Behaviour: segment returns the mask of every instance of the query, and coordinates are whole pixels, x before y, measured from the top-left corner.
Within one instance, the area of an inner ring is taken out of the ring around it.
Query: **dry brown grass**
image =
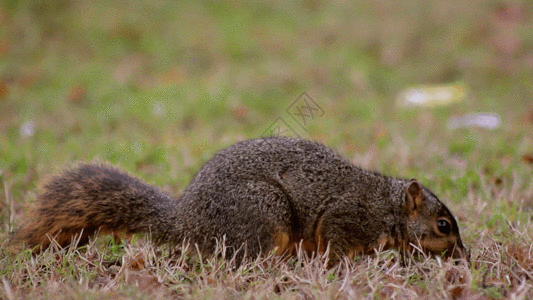
[[[533,105],[533,62],[532,5],[527,1],[358,1],[331,2],[327,1],[232,1],[213,6],[214,1],[123,1],[22,0],[0,2],[0,256],[0,299],[165,299],[169,298],[318,299],[344,298],[441,299],[533,299],[533,223]],[[101,237],[80,250],[51,248],[33,257],[28,251],[10,255],[7,246],[8,234],[19,224],[26,205],[31,205],[38,184],[67,164],[98,159],[115,164],[178,196],[196,171],[215,151],[236,141],[259,136],[305,90],[327,113],[310,125],[305,137],[325,143],[359,165],[394,176],[415,177],[437,194],[457,216],[464,244],[471,249],[472,260],[467,266],[431,259],[410,260],[402,267],[394,250],[343,262],[331,269],[324,268],[324,260],[301,257],[283,263],[269,258],[254,258],[239,267],[221,257],[169,257],[167,251],[142,240],[121,246]],[[468,94],[464,102],[434,109],[404,110],[393,105],[398,92],[410,86],[439,84],[464,83]],[[476,128],[446,130],[447,119],[473,112],[493,112],[502,116],[502,127],[491,132]],[[35,134],[25,137],[19,132],[27,124],[33,124]]]
[[[452,210],[457,212],[464,242],[471,251],[471,260],[467,265],[425,257],[407,259],[403,265],[396,251],[383,251],[371,256],[356,257],[354,261],[344,260],[329,270],[323,257],[310,258],[303,255],[283,261],[271,256],[252,258],[237,266],[231,258],[225,258],[222,245],[215,256],[185,255],[193,248],[181,247],[183,254],[170,256],[166,246],[157,247],[144,238],[118,244],[110,237],[100,236],[81,248],[71,247],[61,250],[56,244],[38,255],[31,255],[29,250],[15,254],[9,253],[6,238],[0,248],[0,295],[6,299],[166,299],[170,298],[185,299],[369,299],[531,299],[533,295],[533,245],[530,215],[533,183],[514,172],[497,180],[489,180],[489,175],[480,175],[479,182],[471,184],[463,203],[450,203]],[[5,218],[4,228],[10,228],[12,218]]]
[[[252,259],[238,266],[230,259],[224,259],[222,246],[216,256],[209,257],[178,255],[170,257],[166,247],[156,247],[144,240],[113,246],[111,239],[99,238],[80,250],[73,247],[62,249],[54,246],[34,257],[28,251],[9,256],[3,246],[0,268],[4,270],[0,292],[5,299],[31,298],[62,299],[84,298],[89,299],[166,299],[170,298],[189,299],[205,299],[209,298],[226,299],[330,299],[363,298],[412,299],[491,299],[495,298],[530,299],[533,295],[533,260],[530,236],[515,229],[512,240],[505,244],[494,238],[485,237],[472,247],[472,258],[469,264],[460,264],[426,257],[407,259],[405,264],[401,265],[398,253],[391,251],[379,252],[372,256],[359,257],[354,261],[344,260],[329,270],[323,257],[311,258],[301,255],[286,262],[271,256]]]

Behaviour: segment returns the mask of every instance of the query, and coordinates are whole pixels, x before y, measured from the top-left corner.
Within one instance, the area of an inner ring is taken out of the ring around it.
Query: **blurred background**
[[[393,175],[418,177],[456,200],[467,193],[468,185],[487,172],[497,178],[531,159],[533,111],[533,2],[516,0],[483,1],[393,0],[361,1],[213,1],[5,0],[0,5],[0,173],[5,188],[18,197],[34,189],[40,178],[76,161],[107,161],[139,174],[149,181],[179,193],[202,163],[220,149],[239,140],[258,137],[266,133],[296,135],[322,142],[336,149],[355,163]],[[471,119],[479,112],[490,114],[492,127]]]
[[[354,284],[361,295],[440,297],[450,292],[449,298],[525,298],[531,286],[531,243],[533,216],[533,0],[468,0],[245,1],[1,0],[0,9],[0,275],[7,298],[29,291],[30,295],[81,296],[94,288],[99,296],[116,298],[115,288],[139,297],[143,289],[135,278],[152,283],[152,277],[131,277],[135,282],[120,288],[128,255],[116,250],[101,253],[119,253],[117,264],[110,267],[90,251],[84,260],[44,260],[23,254],[23,261],[3,255],[10,232],[20,224],[25,210],[32,206],[40,184],[52,175],[79,162],[105,162],[116,166],[178,197],[196,172],[214,153],[238,141],[269,135],[299,136],[326,144],[355,164],[393,176],[417,179],[437,194],[456,215],[464,244],[472,250],[472,263],[467,273],[435,264],[434,271],[419,267],[384,273],[380,259],[354,277],[324,272],[319,284],[313,271],[312,279],[293,280],[290,274],[260,270],[257,282],[252,272],[236,270],[245,285],[224,271],[211,285],[211,273],[193,268],[183,274],[176,271],[178,284],[169,289],[197,298],[218,296],[232,298],[248,288],[247,295],[255,295],[256,287],[270,295],[279,288],[299,292],[300,286],[326,290],[323,295],[338,295],[335,289],[349,281],[344,293],[352,293]],[[160,282],[170,274],[165,266],[153,281]],[[361,286],[357,278],[370,283]]]

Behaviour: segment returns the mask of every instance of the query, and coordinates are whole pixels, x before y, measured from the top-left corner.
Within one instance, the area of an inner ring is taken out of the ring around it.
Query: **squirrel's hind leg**
[[[282,255],[293,251],[293,236],[292,229],[293,217],[288,197],[282,190],[266,182],[256,181],[240,182],[238,186],[232,186],[232,190],[240,190],[238,194],[233,193],[228,194],[223,191],[216,191],[216,196],[211,199],[212,207],[216,207],[216,218],[202,217],[205,222],[203,225],[207,228],[217,228],[216,238],[225,241],[226,255],[235,256],[240,261],[244,256],[253,259],[260,255],[267,255],[273,252],[277,255]]]

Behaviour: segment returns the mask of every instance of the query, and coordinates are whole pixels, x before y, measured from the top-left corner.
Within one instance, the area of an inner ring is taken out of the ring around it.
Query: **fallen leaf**
[[[533,164],[533,155],[531,154],[524,154],[522,157],[523,161],[529,164]]]
[[[82,85],[75,85],[71,90],[68,96],[68,100],[74,102],[79,102],[83,100],[86,94],[86,88]]]
[[[0,40],[0,55],[4,55],[8,54],[9,50],[9,44],[7,40]]]
[[[8,85],[4,82],[0,82],[0,100],[7,98],[7,97],[9,94],[9,89]]]
[[[457,286],[450,291],[450,295],[452,299],[459,299],[463,293],[464,289],[465,288],[461,286]]]
[[[248,111],[246,108],[242,107],[240,107],[233,109],[231,112],[232,116],[236,118],[237,119],[243,119],[248,115]]]
[[[125,263],[128,267],[129,269],[134,270],[141,270],[145,269],[145,262],[142,254],[140,253],[138,253],[132,257],[124,257],[125,259]]]

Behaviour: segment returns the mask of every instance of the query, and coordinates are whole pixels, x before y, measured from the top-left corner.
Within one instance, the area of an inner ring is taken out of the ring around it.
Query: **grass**
[[[0,294],[2,298],[102,298],[137,299],[154,298],[265,298],[302,299],[327,298],[528,299],[533,297],[532,224],[533,194],[532,168],[533,142],[533,82],[531,18],[532,5],[511,1],[492,2],[482,1],[396,1],[331,3],[323,0],[294,3],[254,1],[223,3],[152,0],[135,4],[124,1],[10,1],[0,4],[0,74]],[[26,209],[31,206],[39,185],[51,175],[78,161],[108,161],[178,197],[199,167],[217,151],[237,141],[259,136],[281,116],[295,134],[327,144],[358,165],[393,176],[418,179],[438,195],[458,218],[464,244],[472,250],[472,260],[467,267],[433,259],[412,260],[404,267],[393,250],[344,262],[329,270],[321,259],[300,257],[285,263],[268,257],[254,258],[237,268],[229,258],[203,257],[201,261],[186,256],[169,257],[164,247],[156,247],[143,237],[131,243],[113,244],[110,238],[100,237],[81,249],[52,248],[39,255],[7,253],[8,234],[19,226]],[[467,95],[462,101],[439,107],[406,108],[395,105],[397,95],[410,86],[443,86],[452,84],[464,86]],[[476,112],[496,112],[501,118],[502,126],[494,130],[471,127],[451,130],[446,127],[450,118]],[[305,91],[324,112],[302,127],[292,117],[288,108]]]
[[[287,262],[281,262],[272,257],[258,258],[236,266],[233,261],[222,256],[193,259],[184,255],[169,257],[165,249],[154,247],[151,243],[141,240],[136,243],[112,246],[104,242],[93,243],[79,250],[52,248],[33,258],[28,250],[14,258],[4,258],[5,273],[10,274],[10,279],[3,278],[3,291],[9,299],[21,294],[27,297],[71,299],[76,298],[141,298],[152,297],[156,299],[177,298],[242,298],[246,299],[269,298],[299,299],[304,298],[406,298],[468,298],[480,296],[490,298],[501,298],[508,297],[527,298],[530,292],[528,282],[531,278],[531,259],[525,252],[529,247],[522,241],[515,241],[506,246],[498,245],[493,241],[481,242],[469,266],[457,265],[450,262],[426,258],[409,262],[404,267],[399,263],[397,254],[393,251],[377,252],[376,256],[362,257],[353,261],[345,260],[333,268],[326,268],[324,258],[311,258],[301,255]]]

